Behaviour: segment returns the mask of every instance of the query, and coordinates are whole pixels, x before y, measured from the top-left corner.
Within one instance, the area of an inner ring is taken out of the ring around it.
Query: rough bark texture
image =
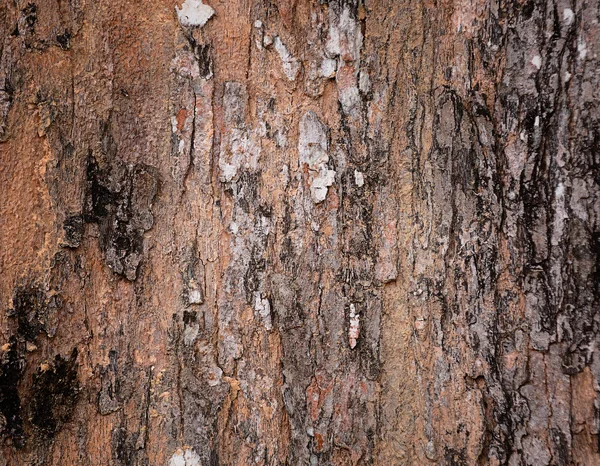
[[[4,0],[0,5],[0,393],[1,465],[394,465],[399,464],[600,465],[600,288],[600,67],[600,6],[597,0],[316,1],[190,0],[176,5],[174,0]]]

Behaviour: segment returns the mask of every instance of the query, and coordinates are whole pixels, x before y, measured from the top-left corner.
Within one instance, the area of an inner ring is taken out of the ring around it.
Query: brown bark
[[[0,423],[0,465],[340,465],[397,464],[600,465],[599,258],[600,248],[599,5],[597,1],[268,1],[171,1],[7,0],[0,4]]]

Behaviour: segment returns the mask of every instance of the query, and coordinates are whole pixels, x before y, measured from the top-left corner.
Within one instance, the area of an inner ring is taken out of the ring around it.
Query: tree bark
[[[287,0],[174,1],[6,0],[0,4],[0,333],[0,465],[445,465],[600,465],[600,263],[600,71],[598,64],[600,5],[597,0],[445,0]]]

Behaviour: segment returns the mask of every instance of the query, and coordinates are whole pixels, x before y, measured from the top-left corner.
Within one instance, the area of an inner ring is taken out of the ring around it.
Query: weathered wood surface
[[[185,1],[4,0],[0,5],[0,415],[2,465],[342,465],[395,464],[600,465],[599,255],[600,249],[599,5],[597,1],[304,1]]]

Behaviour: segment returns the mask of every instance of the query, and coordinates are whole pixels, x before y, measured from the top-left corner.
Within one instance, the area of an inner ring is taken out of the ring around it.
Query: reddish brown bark
[[[153,2],[10,0],[0,4],[0,324],[0,422],[2,441],[0,464],[164,465],[316,465],[425,464],[590,465],[600,463],[598,397],[599,216],[598,7],[597,1],[301,1]]]

